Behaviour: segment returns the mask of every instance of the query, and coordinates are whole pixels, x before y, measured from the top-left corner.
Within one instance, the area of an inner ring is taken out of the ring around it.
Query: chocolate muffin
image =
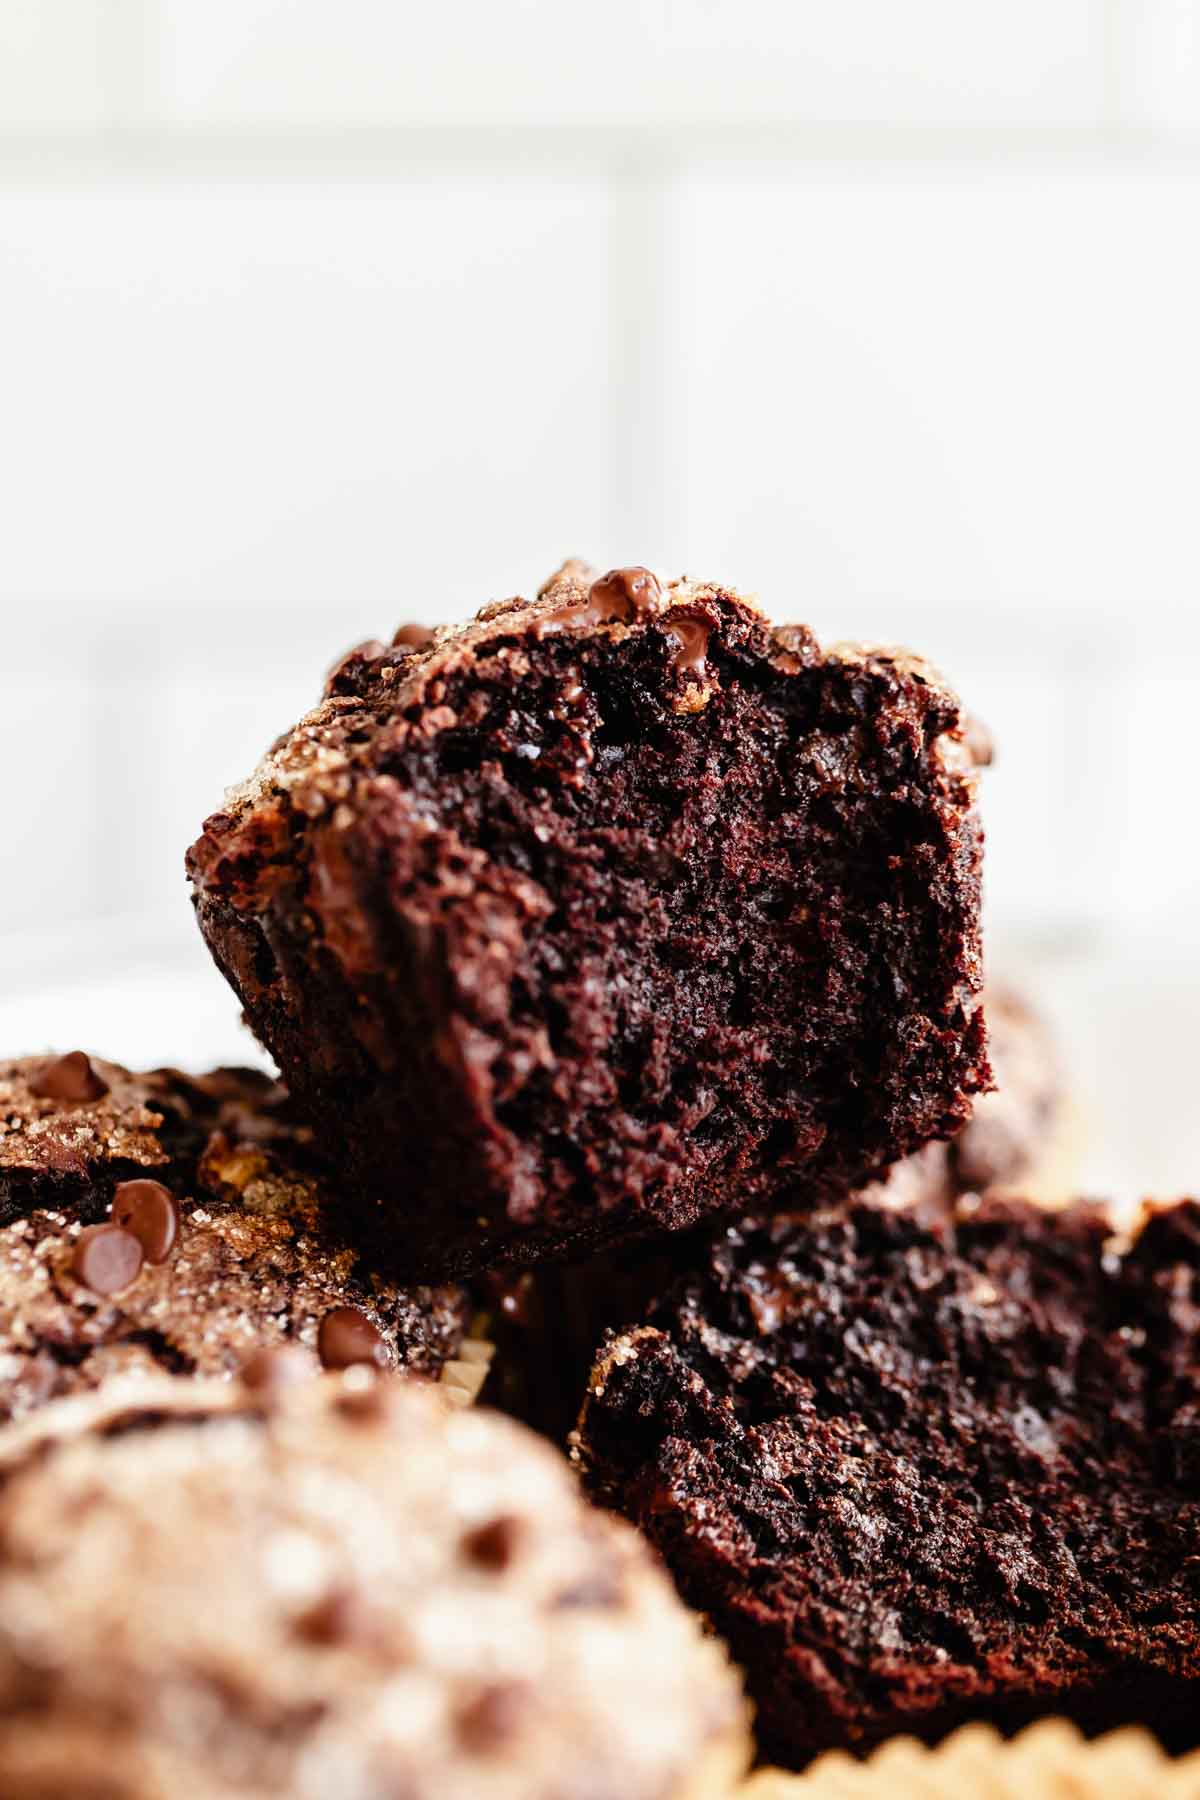
[[[201,930],[306,1115],[332,1139],[390,1230],[399,1267],[423,1277],[585,1251],[652,1231],[685,1228],[714,1210],[841,1196],[930,1138],[954,1133],[989,1080],[979,996],[980,833],[972,739],[958,701],[926,663],[904,651],[820,645],[805,626],[773,629],[755,605],[722,586],[625,569],[601,576],[570,562],[530,601],[496,603],[425,650],[365,645],[334,672],[325,697],[207,823],[188,860]]]
[[[285,1343],[308,1348],[330,1367],[364,1361],[443,1378],[464,1395],[479,1388],[490,1348],[470,1340],[475,1311],[464,1289],[453,1286],[404,1288],[372,1275],[370,1259],[342,1235],[341,1184],[319,1160],[309,1129],[296,1121],[281,1086],[252,1070],[222,1070],[195,1079],[172,1069],[141,1074],[74,1052],[0,1064],[0,1421],[20,1414],[54,1396],[97,1386],[115,1375],[139,1372],[225,1376],[263,1349]]]
[[[54,1403],[0,1438],[0,1790],[7,1800],[330,1800],[689,1800],[726,1795],[748,1760],[741,1683],[630,1529],[586,1506],[563,1460],[499,1415],[444,1405],[436,1391],[361,1370],[295,1384],[273,1377],[264,1361],[255,1386],[162,1380],[120,1397],[116,1389]]]
[[[765,1756],[794,1767],[825,1747],[865,1748],[900,1730],[934,1741],[968,1719],[1011,1729],[1053,1712],[1091,1732],[1128,1722],[1154,1728],[1172,1750],[1200,1744],[1200,1210],[1190,1201],[1150,1212],[1131,1247],[1118,1254],[1102,1207],[1082,1204],[1058,1213],[1017,1201],[968,1201],[941,1221],[871,1206],[730,1228],[638,1327],[609,1340],[594,1370],[574,1449],[594,1497],[632,1517],[662,1553],[686,1599],[709,1616],[746,1670]]]

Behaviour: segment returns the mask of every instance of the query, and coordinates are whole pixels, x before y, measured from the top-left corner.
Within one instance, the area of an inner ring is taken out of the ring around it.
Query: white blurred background
[[[1200,9],[1176,0],[511,0],[0,0],[0,463],[1,1049],[84,1046],[138,1062],[254,1055],[191,924],[181,857],[207,811],[307,703],[338,650],[406,619],[445,620],[535,584],[567,553],[726,578],[825,634],[907,640],[940,661],[999,740],[986,790],[992,952],[1057,1018],[1091,1126],[1087,1185],[1125,1195],[1200,1186],[1200,1110],[1194,1097],[1200,978],[1193,923],[1200,895],[1195,766],[1200,699]]]

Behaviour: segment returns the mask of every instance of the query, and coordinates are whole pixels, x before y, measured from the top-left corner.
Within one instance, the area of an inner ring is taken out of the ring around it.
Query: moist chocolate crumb
[[[561,1443],[577,1420],[589,1370],[605,1332],[640,1317],[652,1300],[707,1253],[708,1228],[682,1234],[565,1264],[548,1264],[531,1271],[488,1274],[473,1285],[497,1353],[486,1392],[489,1401]],[[950,1143],[933,1142],[891,1168],[885,1177],[860,1191],[861,1202],[943,1216],[968,1194],[994,1192],[997,1185],[1045,1203],[1065,1203],[1076,1190],[1076,1126],[1055,1043],[1043,1019],[1023,997],[1008,987],[990,984],[984,996],[997,1089],[977,1101],[971,1120]],[[758,1296],[759,1310],[769,1309],[769,1297]]]
[[[1046,1713],[1072,1718],[1087,1731],[1139,1721],[1177,1750],[1200,1743],[1200,1494],[1191,1453],[1200,1414],[1200,1207],[1191,1201],[1151,1212],[1129,1251],[1119,1253],[1105,1209],[1084,1203],[1059,1214],[1002,1198],[975,1202],[940,1220],[874,1207],[740,1224],[714,1234],[685,1276],[631,1330],[611,1337],[594,1369],[574,1448],[593,1496],[635,1520],[664,1556],[685,1598],[711,1619],[747,1672],[764,1755],[797,1766],[823,1747],[862,1748],[900,1731],[933,1740],[969,1718],[1012,1728]]]
[[[83,1103],[98,1099],[108,1091],[106,1083],[97,1073],[85,1052],[73,1051],[46,1062],[30,1077],[30,1089],[37,1097],[68,1103]]]

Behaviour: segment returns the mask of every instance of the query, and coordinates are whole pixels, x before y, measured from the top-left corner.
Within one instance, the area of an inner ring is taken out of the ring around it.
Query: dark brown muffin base
[[[824,1747],[864,1748],[902,1730],[933,1740],[970,1718],[1012,1729],[1046,1713],[1072,1718],[1087,1731],[1141,1721],[1179,1750],[1200,1742],[1200,1209],[1190,1202],[1151,1215],[1126,1256],[1114,1254],[1104,1213],[1084,1206],[1054,1216],[1019,1203],[988,1202],[939,1223],[876,1208],[730,1228],[638,1327],[610,1341],[594,1372],[575,1450],[594,1496],[630,1515],[659,1548],[686,1598],[710,1617],[747,1671],[764,1755],[795,1767]]]

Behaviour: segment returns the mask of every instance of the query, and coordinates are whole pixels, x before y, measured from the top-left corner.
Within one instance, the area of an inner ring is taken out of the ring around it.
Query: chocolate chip
[[[420,650],[427,648],[432,642],[433,634],[431,628],[415,623],[408,623],[398,628],[392,639],[393,646],[410,648]]]
[[[362,1597],[356,1590],[346,1586],[336,1586],[331,1588],[297,1616],[293,1622],[295,1633],[307,1642],[323,1646],[333,1646],[359,1640],[365,1636],[366,1614]]]
[[[606,611],[613,617],[628,621],[642,611],[653,607],[661,596],[661,586],[653,572],[641,565],[609,570],[592,584],[588,598],[591,610],[595,613]]]
[[[149,1179],[135,1179],[118,1184],[114,1192],[111,1210],[112,1221],[131,1233],[141,1244],[147,1262],[156,1266],[167,1260],[176,1244],[180,1222],[179,1207],[173,1195],[162,1183]]]
[[[251,1392],[268,1395],[282,1391],[312,1378],[315,1373],[315,1366],[311,1354],[298,1344],[282,1344],[274,1346],[265,1346],[252,1352],[241,1367],[240,1378],[244,1386]]]
[[[671,618],[667,623],[669,631],[677,641],[678,647],[673,658],[674,667],[681,674],[693,674],[702,679],[707,675],[707,655],[712,626],[708,621],[684,616]]]
[[[347,652],[328,672],[325,683],[324,692],[326,697],[342,694],[352,694],[357,691],[365,669],[368,665],[379,661],[386,653],[386,647],[381,641],[372,639],[360,643]]]
[[[47,1061],[29,1084],[31,1092],[39,1097],[71,1103],[83,1103],[97,1100],[109,1091],[108,1085],[95,1070],[88,1056],[83,1051],[73,1051]]]
[[[363,1363],[385,1368],[389,1360],[387,1345],[378,1328],[360,1310],[350,1307],[339,1307],[324,1316],[318,1330],[318,1352],[322,1365],[327,1369],[343,1369]]]
[[[110,1222],[83,1229],[76,1243],[71,1264],[74,1274],[86,1286],[100,1295],[109,1296],[125,1288],[137,1277],[143,1262],[143,1248],[138,1239],[119,1225]]]
[[[532,634],[537,641],[562,630],[577,626],[587,627],[613,623],[630,624],[641,614],[654,612],[661,599],[661,587],[653,572],[640,566],[611,570],[595,581],[586,593],[579,593],[535,622]]]
[[[532,1697],[528,1684],[515,1681],[491,1683],[459,1710],[456,1721],[460,1742],[471,1753],[486,1753],[514,1735],[528,1711]]]
[[[468,1557],[481,1567],[496,1572],[502,1571],[510,1565],[520,1540],[523,1528],[519,1519],[510,1515],[500,1515],[467,1533],[463,1539],[463,1550]]]

